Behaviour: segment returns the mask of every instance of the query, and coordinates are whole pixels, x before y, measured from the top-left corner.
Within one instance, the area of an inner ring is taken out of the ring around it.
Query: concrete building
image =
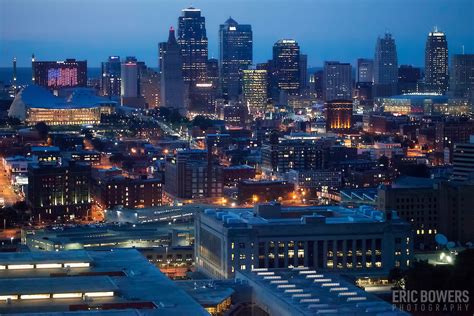
[[[471,135],[469,143],[460,143],[454,144],[453,159],[453,180],[462,181],[469,179],[474,179],[474,135]]]
[[[434,238],[437,233],[445,234],[449,240],[464,243],[474,240],[474,235],[469,227],[474,219],[472,209],[474,184],[470,180],[464,183],[453,181],[440,181],[427,178],[400,177],[390,185],[379,186],[377,197],[377,207],[383,211],[395,210],[401,218],[412,224],[415,235],[415,247],[420,249],[433,248],[437,246]]]
[[[323,97],[325,101],[340,100],[352,100],[352,67],[350,63],[342,63],[335,61],[326,61],[324,64],[323,87]]]
[[[374,60],[372,59],[360,58],[358,59],[357,60],[357,65],[356,82],[359,83],[373,83],[374,79],[373,66],[374,68]]]
[[[286,179],[291,182],[295,184],[295,189],[311,190],[323,187],[336,188],[340,188],[342,184],[342,172],[322,169],[323,170],[291,170],[286,173]]]
[[[165,193],[173,197],[184,199],[213,198],[222,196],[223,179],[222,178],[222,167],[215,163],[206,150],[185,150],[177,152],[176,156],[166,162],[165,171]]]
[[[262,145],[262,168],[270,172],[278,172],[283,173],[292,169],[296,170],[313,169],[320,169],[326,166],[331,141],[318,136],[306,135],[287,135],[277,141],[279,142]]]
[[[71,161],[64,161],[59,165],[43,164],[32,165],[28,171],[28,187],[26,199],[32,210],[35,220],[55,220],[59,218],[66,219],[73,219],[87,216],[91,207],[91,168],[89,164]]]
[[[454,54],[451,59],[450,80],[450,85],[449,89],[455,98],[456,97],[469,99],[471,101],[471,105],[474,104],[474,54]]]
[[[162,178],[139,178],[135,179],[126,177],[121,175],[112,177],[97,179],[93,191],[93,196],[96,204],[105,209],[121,205],[127,208],[140,208],[158,206],[162,204]]]
[[[186,109],[185,104],[185,94],[182,67],[181,50],[176,40],[174,29],[170,27],[168,41],[160,44],[160,53],[161,89],[161,106],[178,110],[181,114],[185,114]]]
[[[394,267],[407,268],[413,255],[413,242],[411,226],[399,218],[396,213],[382,212],[369,207],[360,207],[356,209],[349,209],[338,206],[314,207],[298,207],[282,208],[280,204],[257,204],[254,209],[209,209],[197,216],[195,222],[196,264],[199,269],[210,276],[218,278],[232,278],[236,271],[250,271],[254,269],[284,268],[302,266],[316,269],[323,273],[331,271],[362,276],[375,275],[386,275]]]
[[[394,316],[409,315],[395,308],[389,303],[365,291],[337,274],[331,273],[323,273],[318,269],[313,269],[306,267],[295,267],[291,268],[268,269],[264,268],[236,272],[236,280],[245,282],[252,288],[252,302],[269,315],[291,316],[316,315],[328,315],[332,314],[343,315],[378,315],[383,314]]]
[[[378,97],[383,96],[388,96],[396,94],[398,77],[398,63],[397,50],[395,40],[390,33],[386,33],[384,38],[378,37],[376,44],[374,59],[374,96]]]
[[[126,250],[117,249],[112,251],[87,252],[83,251],[49,252],[34,252],[4,253],[0,254],[0,291],[0,297],[9,303],[0,304],[1,315],[44,313],[54,316],[74,314],[89,315],[105,314],[118,315],[129,315],[130,313],[152,315],[208,315],[205,309],[146,260],[138,251],[130,249]]]

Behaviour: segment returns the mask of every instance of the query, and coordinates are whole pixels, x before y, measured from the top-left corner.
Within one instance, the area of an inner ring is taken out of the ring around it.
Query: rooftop
[[[351,209],[340,206],[322,206],[300,207],[287,207],[283,208],[280,204],[274,203],[257,204],[254,209],[244,208],[212,209],[206,209],[203,215],[222,223],[222,225],[240,227],[244,226],[291,225],[324,224],[374,223],[381,223],[386,221],[386,214],[383,212],[366,205]],[[392,220],[400,220],[396,213],[392,213]]]
[[[0,304],[0,314],[20,313],[24,315],[86,315],[103,314],[103,310],[109,310],[105,313],[130,315],[138,313],[139,308],[141,315],[207,315],[204,309],[194,300],[146,260],[137,250],[120,250],[97,252],[78,251],[0,254],[0,264],[6,267],[0,271],[0,297],[5,300],[9,298],[9,304]],[[22,266],[12,262],[25,262]],[[86,262],[78,262],[79,258]],[[77,263],[66,263],[65,261]]]
[[[237,271],[236,279],[248,280],[253,289],[256,296],[260,293],[265,293],[265,297],[262,296],[260,302],[264,299],[265,303],[275,304],[293,315],[323,315],[327,314],[350,315],[408,315],[397,309],[393,309],[392,305],[361,289],[344,279],[339,274],[324,273],[304,267],[297,268],[273,269],[256,269],[252,271]]]

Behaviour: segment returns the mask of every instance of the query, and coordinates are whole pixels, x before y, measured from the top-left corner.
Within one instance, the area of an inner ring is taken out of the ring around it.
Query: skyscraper
[[[246,106],[248,107],[250,114],[255,115],[264,114],[267,101],[267,70],[257,70],[249,69],[247,70],[243,70],[243,98]]]
[[[178,39],[177,41],[181,49],[183,75],[184,81],[192,86],[199,82],[206,81],[207,77],[206,75],[207,71],[206,65],[208,57],[208,42],[205,25],[205,18],[201,14],[201,10],[191,7],[182,10],[182,15],[179,19],[178,24]]]
[[[119,97],[121,92],[121,62],[119,56],[110,56],[106,62],[102,62],[101,93],[104,96],[115,97]]]
[[[184,92],[184,84],[182,70],[182,66],[181,51],[175,37],[175,32],[173,28],[170,28],[168,42],[160,44],[160,48],[164,48],[160,58],[161,84],[161,106],[176,109],[183,113],[185,111]]]
[[[390,33],[386,33],[384,38],[378,37],[376,44],[374,60],[374,96],[387,96],[396,94],[398,77],[398,64],[397,51],[395,41]]]
[[[450,76],[450,90],[454,97],[466,98],[471,99],[474,103],[474,54],[457,54],[452,56]]]
[[[434,31],[429,33],[426,43],[425,52],[425,78],[426,90],[429,92],[433,92],[445,94],[448,88],[449,77],[448,76],[448,46],[445,33],[438,31],[436,27]]]
[[[225,99],[232,100],[237,99],[241,91],[241,74],[242,70],[247,69],[252,63],[253,46],[251,25],[238,24],[238,23],[230,17],[225,23],[220,25],[219,30],[219,64],[222,94]]]
[[[300,78],[300,91],[302,92],[308,88],[308,56],[305,54],[300,54],[299,66]]]
[[[373,83],[374,79],[373,68],[374,64],[374,60],[372,59],[360,58],[358,59],[357,60],[357,67],[356,82],[359,83],[366,83],[368,82]]]
[[[134,57],[127,57],[125,61],[121,65],[121,98],[134,98],[138,97],[138,72],[137,59]]]
[[[323,96],[325,101],[340,100],[352,100],[352,66],[348,63],[342,63],[335,61],[328,61],[324,64],[323,87]]]
[[[272,97],[277,96],[279,91],[291,94],[297,94],[300,90],[300,48],[297,42],[291,39],[283,39],[276,42],[273,47],[272,74],[272,82],[273,86]]]

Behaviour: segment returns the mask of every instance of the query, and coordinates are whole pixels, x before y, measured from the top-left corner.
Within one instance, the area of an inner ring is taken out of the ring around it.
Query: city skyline
[[[18,67],[29,67],[32,52],[36,55],[38,60],[57,60],[72,58],[88,61],[89,67],[97,67],[110,55],[135,56],[151,67],[157,67],[158,43],[166,40],[169,27],[176,27],[182,9],[192,6],[202,10],[202,14],[206,19],[207,36],[209,40],[209,57],[218,58],[218,35],[219,25],[225,22],[230,16],[243,24],[251,24],[254,35],[254,63],[263,62],[271,57],[273,44],[279,39],[290,38],[298,42],[303,53],[308,55],[308,67],[321,66],[325,60],[335,60],[355,64],[357,58],[372,58],[375,47],[376,39],[387,31],[391,32],[396,41],[400,64],[412,64],[421,67],[424,63],[424,48],[427,34],[435,27],[447,34],[450,54],[461,53],[463,44],[466,53],[474,51],[474,23],[470,18],[474,3],[470,1],[459,0],[452,2],[439,0],[433,1],[384,1],[383,5],[371,0],[355,5],[348,1],[300,1],[298,7],[288,1],[271,2],[266,0],[257,2],[243,1],[223,3],[216,7],[214,1],[163,1],[159,3],[145,0],[137,1],[135,15],[129,14],[130,7],[126,1],[113,2],[114,8],[111,1],[69,1],[65,3],[55,0],[37,2],[25,0],[10,3],[5,1],[0,4],[0,36],[4,43],[0,49],[0,67],[11,67],[12,58],[17,57]],[[68,16],[67,12],[76,12],[77,21]],[[392,19],[393,14],[400,14],[401,19]],[[19,18],[27,21],[18,25]],[[34,26],[41,22],[41,29]],[[377,15],[377,19],[370,19],[372,15]],[[47,15],[49,19],[38,19]],[[131,22],[125,27],[126,20]],[[336,26],[332,21],[339,21]]]

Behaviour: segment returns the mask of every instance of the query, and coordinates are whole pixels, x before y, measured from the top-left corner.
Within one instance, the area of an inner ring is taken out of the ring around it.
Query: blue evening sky
[[[59,60],[67,58],[87,59],[90,67],[97,66],[110,55],[135,56],[151,67],[157,67],[157,43],[166,40],[169,26],[175,26],[182,9],[191,5],[201,9],[205,17],[209,41],[209,57],[218,57],[218,26],[231,16],[240,23],[252,25],[254,33],[254,62],[263,62],[271,57],[273,43],[282,38],[295,38],[299,43],[303,52],[309,55],[309,66],[321,66],[324,60],[336,60],[353,63],[359,57],[372,57],[377,36],[389,30],[396,39],[400,64],[423,65],[425,40],[428,32],[435,26],[447,34],[450,53],[460,53],[464,44],[466,53],[474,53],[474,0],[255,0],[71,0],[0,0],[0,67],[10,66],[13,56],[17,57],[19,66],[29,66],[31,53],[35,53],[38,60]]]

